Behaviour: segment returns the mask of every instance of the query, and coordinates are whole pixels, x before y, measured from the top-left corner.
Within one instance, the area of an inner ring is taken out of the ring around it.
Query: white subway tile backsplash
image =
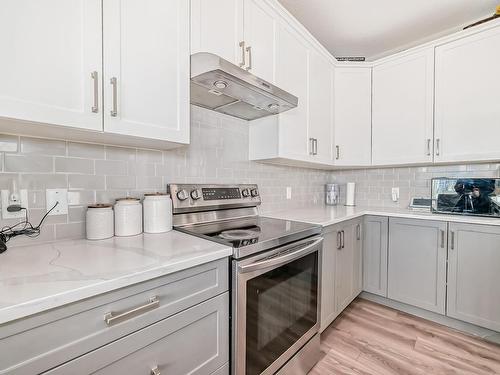
[[[20,137],[21,145],[21,152],[24,154],[50,155],[65,156],[66,154],[66,142],[64,141],[36,138]]]
[[[494,163],[459,165],[366,169],[334,171],[323,171],[256,163],[248,160],[248,124],[243,121],[194,107],[191,114],[191,142],[189,146],[167,151],[149,150],[4,135],[0,135],[0,188],[10,188],[12,179],[19,179],[20,187],[29,189],[29,205],[33,208],[32,221],[36,222],[45,210],[45,188],[68,188],[73,202],[67,215],[51,217],[43,228],[41,236],[35,241],[46,241],[65,238],[80,238],[85,236],[85,213],[87,205],[93,203],[114,203],[116,198],[127,196],[142,197],[145,192],[165,191],[167,183],[259,183],[263,203],[259,211],[263,213],[281,209],[324,204],[324,184],[331,182],[356,182],[357,204],[393,207],[404,207],[408,205],[411,196],[428,196],[430,192],[430,178],[441,176],[481,176],[500,177],[500,164]],[[391,191],[394,186],[400,187],[400,201],[395,203],[391,199]],[[12,244],[30,243],[34,239],[16,238]],[[292,186],[292,200],[286,200],[286,186]],[[1,220],[0,226],[16,222]]]

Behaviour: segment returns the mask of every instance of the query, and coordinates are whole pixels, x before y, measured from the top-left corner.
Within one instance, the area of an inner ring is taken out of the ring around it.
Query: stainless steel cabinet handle
[[[338,145],[336,145],[336,160],[339,160],[340,156],[340,146]]]
[[[248,71],[252,69],[252,50],[251,46],[247,46],[249,47],[246,47],[246,52],[248,52],[248,66],[246,68],[247,72]]]
[[[455,248],[455,232],[453,231],[451,231],[451,241],[450,246],[451,250],[454,250]]]
[[[318,141],[315,137],[314,139],[314,155],[317,155],[318,151]]]
[[[345,233],[343,229],[341,232],[341,248],[343,249],[345,246]]]
[[[111,312],[105,314],[104,319],[107,325],[110,326],[127,320],[152,310],[158,308],[160,304],[160,299],[156,296],[149,298],[149,302],[143,305],[121,313],[117,313]]]
[[[427,156],[430,156],[431,154],[431,139],[427,139]]]
[[[356,234],[357,240],[360,240],[361,238],[361,229],[360,224],[357,224],[356,229]]]
[[[342,247],[341,236],[341,231],[338,231],[337,234],[337,248],[339,251]]]
[[[110,114],[112,117],[116,117],[117,115],[117,79],[116,77],[112,77],[110,80],[110,84],[112,85],[112,109],[110,112]]]
[[[244,67],[246,64],[245,44],[245,43],[246,42],[242,41],[239,43],[239,47],[241,48],[242,55],[242,59],[239,65],[240,67]]]
[[[151,370],[151,371],[150,375],[161,375],[161,373],[158,366],[157,366],[155,367]]]
[[[309,138],[310,147],[310,151],[309,154],[311,155],[315,155],[314,150],[314,138]]]
[[[439,156],[440,154],[440,140],[438,137],[436,140],[436,155]]]
[[[440,230],[441,240],[441,248],[444,248],[445,246],[445,232],[444,230]]]
[[[96,71],[94,71],[91,73],[91,77],[93,81],[93,100],[94,102],[92,108],[92,112],[94,113],[98,113],[99,109],[98,100],[98,72]]]

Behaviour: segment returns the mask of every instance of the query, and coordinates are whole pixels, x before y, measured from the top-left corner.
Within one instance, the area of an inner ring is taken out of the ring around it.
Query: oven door
[[[274,374],[311,338],[318,332],[319,326],[318,312],[319,300],[319,270],[318,261],[323,239],[317,236],[289,244],[251,258],[233,262],[233,338],[232,374],[242,375]]]

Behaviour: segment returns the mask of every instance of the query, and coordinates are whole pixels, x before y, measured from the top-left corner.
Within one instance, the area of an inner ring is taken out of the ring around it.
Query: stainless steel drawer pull
[[[439,156],[440,154],[440,140],[438,137],[436,140],[436,155]]]
[[[112,85],[112,109],[110,112],[110,114],[112,117],[116,117],[117,115],[117,79],[116,77],[112,77],[110,80],[110,84]]]
[[[336,160],[339,160],[340,156],[340,146],[338,145],[336,145]]]
[[[441,248],[444,248],[445,246],[445,232],[444,230],[440,230],[441,240]]]
[[[314,138],[309,138],[310,148],[310,150],[309,154],[311,155],[315,155],[314,150]]]
[[[343,229],[341,232],[341,247],[342,249],[345,248],[345,233]]]
[[[156,367],[154,367],[151,371],[150,375],[161,375],[161,373],[157,365]]]
[[[427,156],[430,156],[431,154],[431,139],[427,139]]]
[[[356,229],[356,234],[357,240],[360,240],[361,238],[361,229],[360,224],[357,224]]]
[[[245,44],[245,43],[246,42],[242,41],[239,44],[240,49],[241,47],[242,55],[242,60],[239,65],[239,66],[243,68],[246,64]]]
[[[318,141],[315,137],[314,139],[314,155],[317,155],[318,151]]]
[[[121,313],[117,313],[111,312],[105,314],[104,319],[107,325],[110,326],[127,320],[152,310],[158,308],[160,304],[160,299],[156,296],[150,298],[148,303],[143,305]]]
[[[450,243],[451,250],[454,250],[455,248],[455,243],[454,245],[455,239],[455,232],[453,231],[451,231],[451,245]]]
[[[246,49],[248,53],[248,65],[246,69],[248,71],[252,69],[252,51],[251,46],[246,47]]]
[[[93,81],[93,100],[94,102],[91,110],[92,110],[93,113],[98,113],[99,109],[98,102],[98,72],[96,71],[94,71],[91,73],[91,77]]]
[[[338,231],[337,234],[337,248],[339,251],[342,247],[341,235],[341,231]]]

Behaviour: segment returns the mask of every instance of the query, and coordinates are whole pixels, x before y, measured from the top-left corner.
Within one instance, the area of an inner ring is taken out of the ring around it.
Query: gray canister
[[[326,183],[325,188],[326,205],[330,205],[334,206],[339,204],[341,199],[340,194],[340,185],[338,184],[327,184]]]

